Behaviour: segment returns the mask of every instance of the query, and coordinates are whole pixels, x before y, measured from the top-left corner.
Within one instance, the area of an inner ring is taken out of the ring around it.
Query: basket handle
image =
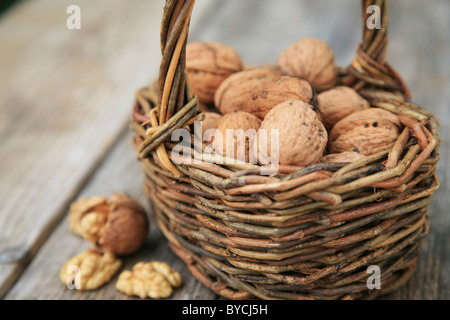
[[[185,68],[186,59],[185,53],[191,15],[195,0],[166,0],[163,12],[160,40],[161,44],[162,58],[159,73],[159,79],[160,97],[158,107],[159,125],[165,123],[177,112],[188,104],[192,107],[194,97],[191,92],[188,78]],[[342,76],[341,83],[352,87],[359,91],[367,86],[400,93],[406,98],[410,98],[410,91],[396,71],[386,62],[386,58],[388,43],[388,0],[362,0],[363,26],[363,36],[362,43],[358,46],[355,59],[346,69],[346,74]],[[370,23],[377,13],[379,9],[379,26],[376,22],[374,28]],[[372,13],[370,9],[375,9]]]

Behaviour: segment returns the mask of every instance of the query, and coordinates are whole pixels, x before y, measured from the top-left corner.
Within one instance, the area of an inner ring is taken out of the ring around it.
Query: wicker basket
[[[439,184],[435,171],[438,160],[439,139],[436,119],[432,114],[410,101],[410,93],[400,77],[385,60],[387,44],[387,2],[371,0],[362,1],[364,9],[373,3],[381,6],[382,24],[380,29],[369,30],[364,26],[363,41],[357,50],[356,57],[349,67],[340,69],[340,85],[352,86],[375,107],[386,109],[399,115],[404,129],[393,147],[353,163],[312,165],[304,168],[281,166],[276,175],[262,176],[260,166],[248,163],[220,165],[204,160],[176,166],[170,159],[171,135],[176,129],[189,127],[202,116],[197,97],[192,94],[185,67],[185,48],[194,0],[167,0],[164,8],[161,31],[162,60],[160,66],[159,83],[137,90],[131,126],[135,133],[132,144],[139,156],[146,178],[145,189],[154,208],[154,219],[175,253],[184,261],[192,274],[203,284],[219,295],[231,299],[372,299],[401,287],[414,273],[422,240],[429,230],[428,204]],[[369,265],[377,265],[381,271],[381,289],[368,289]],[[199,146],[192,142],[192,151]],[[364,10],[364,22],[368,18]]]

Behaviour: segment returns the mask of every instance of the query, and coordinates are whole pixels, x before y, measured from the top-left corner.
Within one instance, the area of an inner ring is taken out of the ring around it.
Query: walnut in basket
[[[197,42],[188,43],[186,47],[186,65],[193,94],[197,95],[201,103],[210,104],[214,103],[214,95],[221,82],[234,73],[243,70],[243,65],[242,60],[238,52],[233,48],[228,45],[218,42],[208,41],[210,42],[196,41]]]
[[[371,108],[353,113],[340,121],[334,126],[329,135],[329,143],[328,148],[331,153],[339,153],[347,151],[353,151],[367,156],[391,148],[396,141],[401,131],[401,123],[396,115],[383,109],[377,108]]]
[[[214,149],[225,157],[232,158],[247,162],[251,161],[256,163],[256,152],[253,148],[255,144],[253,142],[256,138],[257,131],[261,124],[261,120],[253,114],[241,111],[235,111],[223,116],[217,123],[217,129],[220,134],[213,137],[213,145]]]
[[[338,73],[334,58],[334,54],[328,44],[322,40],[315,38],[303,38],[298,41],[287,48],[280,54],[278,62],[282,70],[288,75],[307,79],[317,91],[321,91],[326,90],[334,86],[337,80]]]
[[[323,122],[326,128],[329,130],[338,122],[352,113],[369,108],[370,106],[369,102],[362,97],[352,88],[345,86],[338,86],[320,93],[317,97],[318,103],[318,107],[323,117]]]
[[[293,99],[311,103],[315,97],[314,90],[308,81],[288,76],[281,76],[279,70],[274,68],[259,68],[240,72],[233,75],[223,82],[217,91],[215,97],[215,105],[223,115],[236,110],[248,112],[253,114],[262,120],[271,109],[282,102]]]
[[[327,132],[320,119],[317,113],[313,111],[310,105],[300,100],[288,100],[276,106],[269,111],[262,123],[258,135],[258,158],[262,164],[269,164],[268,157],[273,159],[274,144],[278,144],[279,163],[289,165],[307,166],[317,161],[322,155],[327,144]],[[271,133],[272,128],[279,131],[277,140]]]

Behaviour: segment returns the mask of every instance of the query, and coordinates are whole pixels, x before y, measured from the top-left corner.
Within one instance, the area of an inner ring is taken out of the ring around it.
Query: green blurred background
[[[0,17],[1,19],[1,15],[6,11],[15,3],[19,2],[19,0],[3,0],[1,1],[0,2]]]

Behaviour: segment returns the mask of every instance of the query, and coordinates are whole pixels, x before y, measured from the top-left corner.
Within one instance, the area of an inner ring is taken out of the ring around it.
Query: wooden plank
[[[263,63],[276,61],[280,49],[304,36],[316,36],[328,41],[335,52],[338,63],[344,65],[349,63],[361,38],[361,27],[360,8],[352,1],[304,1],[286,0],[281,7],[280,2],[255,0],[241,1],[216,1],[198,20],[199,28],[190,34],[190,40],[213,40],[226,42],[236,47],[241,53],[246,63]],[[408,2],[390,2],[390,30],[391,44],[388,58],[391,63],[404,77],[413,92],[415,101],[427,107],[441,119],[443,139],[449,136],[448,127],[449,115],[446,106],[450,90],[448,78],[450,67],[447,58],[450,52],[446,34],[449,18],[448,3],[443,0],[433,1],[434,10],[425,10],[427,5],[419,0],[412,0]],[[450,200],[446,196],[449,192],[449,143],[444,139],[441,150],[441,160],[438,170],[442,186],[436,193],[430,209],[432,218],[430,232],[424,243],[417,270],[412,279],[401,290],[382,298],[387,299],[450,299],[449,256],[446,244],[450,239],[447,231],[450,224],[450,218],[446,213]],[[7,294],[5,299],[131,299],[115,291],[114,280],[100,290],[88,293],[74,292],[65,288],[58,280],[58,272],[64,262],[88,246],[81,239],[69,233],[66,218],[57,227],[17,282]],[[129,133],[125,133],[89,182],[78,195],[108,194],[113,191],[125,190],[144,204],[146,200],[142,190],[142,174],[128,143]],[[183,273],[186,284],[174,294],[173,299],[212,299],[216,297],[209,290],[202,287],[186,270],[181,261],[169,251],[159,232],[154,230],[142,252],[126,259],[125,268],[129,268],[137,261],[155,259],[167,261]],[[427,22],[432,25],[433,32],[429,31]],[[9,254],[14,255],[15,251],[11,250]]]
[[[157,74],[160,59],[159,36],[163,1],[145,1],[133,2],[120,0],[76,1],[81,10],[81,30],[69,30],[66,26],[67,8],[74,1],[38,0],[23,2],[13,8],[0,22],[0,39],[2,46],[0,53],[0,164],[1,171],[0,187],[0,298],[4,295],[60,219],[71,201],[120,135],[127,127],[136,89],[150,83],[151,77]],[[198,7],[196,12],[201,13],[204,4]]]
[[[440,161],[437,168],[437,172],[441,184],[434,196],[430,208],[430,231],[424,242],[418,263],[417,270],[413,277],[406,285],[396,292],[387,296],[386,299],[405,299],[446,300],[450,299],[450,247],[446,244],[450,243],[450,217],[448,213],[450,188],[450,146],[449,141],[450,133],[449,129],[450,115],[448,105],[450,97],[450,62],[448,58],[450,53],[450,44],[446,30],[450,27],[450,2],[442,0],[428,2],[418,1],[390,1],[390,43],[388,57],[390,62],[404,78],[411,90],[414,101],[434,113],[440,121],[440,135],[443,140],[440,149]]]
[[[98,290],[90,292],[83,292],[68,289],[59,280],[59,274],[64,262],[90,246],[86,241],[70,232],[68,220],[64,219],[50,236],[18,281],[5,297],[5,299],[100,299],[133,299],[119,292],[114,288],[118,275],[109,283]],[[126,132],[121,138],[105,160],[101,167],[95,173],[77,197],[85,196],[102,195],[108,196],[113,192],[126,192],[134,197],[150,212],[149,202],[143,190],[143,174],[130,144],[131,132]],[[214,299],[215,294],[203,286],[191,276],[183,261],[171,252],[165,239],[152,221],[150,234],[142,249],[138,253],[123,258],[123,270],[132,268],[134,264],[140,261],[165,261],[182,274],[184,282],[182,287],[176,290],[172,298],[181,300],[188,299]]]

